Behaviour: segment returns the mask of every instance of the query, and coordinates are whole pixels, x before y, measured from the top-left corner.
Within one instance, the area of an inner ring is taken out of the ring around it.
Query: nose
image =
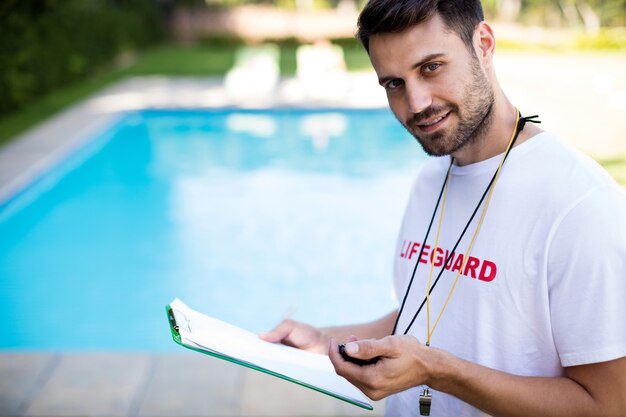
[[[407,105],[408,109],[411,113],[416,114],[421,112],[427,108],[432,105],[432,96],[428,86],[421,83],[414,82],[406,84],[406,95]]]

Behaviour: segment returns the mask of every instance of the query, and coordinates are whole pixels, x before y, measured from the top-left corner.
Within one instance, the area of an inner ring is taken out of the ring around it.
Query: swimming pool
[[[3,307],[4,330],[0,333],[0,349],[55,350],[132,350],[159,351],[178,350],[170,339],[163,306],[177,296],[194,308],[257,332],[270,328],[288,310],[296,309],[293,317],[319,326],[373,319],[394,307],[391,289],[392,254],[408,191],[416,169],[426,156],[387,110],[224,109],[213,111],[145,111],[127,114],[25,190],[0,207],[0,303]]]

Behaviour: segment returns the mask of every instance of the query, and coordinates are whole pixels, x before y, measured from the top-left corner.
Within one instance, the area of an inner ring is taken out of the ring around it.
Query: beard
[[[431,106],[419,113],[415,114],[402,124],[417,140],[428,155],[435,156],[449,155],[483,137],[493,118],[494,92],[489,80],[482,70],[476,56],[472,54],[471,79],[466,85],[461,95],[462,110],[459,104],[449,103],[439,106]],[[430,134],[416,132],[419,123],[433,116],[447,113],[457,115],[459,121],[457,127],[451,131],[441,129]]]

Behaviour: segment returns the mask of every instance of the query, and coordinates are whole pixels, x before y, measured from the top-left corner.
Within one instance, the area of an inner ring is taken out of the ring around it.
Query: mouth
[[[450,114],[450,111],[444,114],[430,119],[415,125],[424,133],[429,133],[434,131],[440,128],[447,120]]]

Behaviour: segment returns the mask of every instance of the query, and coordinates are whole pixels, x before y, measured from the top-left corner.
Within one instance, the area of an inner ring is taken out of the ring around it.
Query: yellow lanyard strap
[[[431,265],[427,287],[426,295],[427,317],[427,336],[426,345],[429,346],[433,334],[448,304],[455,289],[466,261],[468,259],[479,231],[481,227],[489,205],[495,187],[505,160],[518,134],[518,128],[520,117],[519,111],[516,110],[516,122],[510,139],[503,157],[500,162],[493,181],[489,187],[489,192],[478,223],[473,235],[466,253],[462,258],[462,263],[436,321],[431,330],[430,321],[430,295],[431,285],[434,268],[434,262],[431,261]],[[440,232],[442,224],[444,210],[448,188],[448,184],[453,161],[452,159],[447,174],[446,182],[435,245],[432,253],[437,252]],[[446,264],[441,267],[445,268]]]

